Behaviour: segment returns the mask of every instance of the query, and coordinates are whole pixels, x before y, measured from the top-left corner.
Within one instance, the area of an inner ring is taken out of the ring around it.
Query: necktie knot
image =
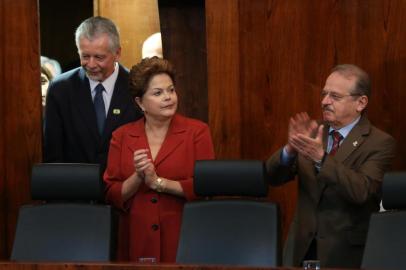
[[[331,155],[335,155],[338,150],[340,143],[343,138],[343,136],[338,131],[334,130],[330,133],[332,136],[333,140],[333,144],[329,154]]]
[[[96,95],[100,94],[98,95],[102,94],[105,89],[104,88],[102,84],[100,82],[95,88]]]
[[[339,143],[342,139],[343,138],[341,134],[339,134],[341,133],[335,130],[333,130],[332,133],[333,138],[335,141],[339,141]]]
[[[103,91],[105,90],[102,84],[100,83],[96,86],[95,90],[94,105],[95,110],[96,114],[97,124],[100,136],[103,133],[104,125],[106,117],[106,113],[105,106],[103,98]]]

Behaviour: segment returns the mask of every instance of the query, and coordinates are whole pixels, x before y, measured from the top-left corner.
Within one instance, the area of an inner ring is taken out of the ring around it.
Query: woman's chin
[[[167,108],[162,110],[161,113],[162,115],[170,117],[174,116],[176,112],[176,108],[172,107],[171,108]]]
[[[160,114],[154,115],[149,115],[152,117],[156,119],[157,120],[164,121],[172,119],[176,112],[169,112],[165,111],[167,112],[161,112]]]

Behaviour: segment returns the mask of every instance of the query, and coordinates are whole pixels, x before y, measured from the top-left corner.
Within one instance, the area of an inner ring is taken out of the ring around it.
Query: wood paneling
[[[7,215],[6,211],[6,207],[7,199],[6,201],[5,176],[6,175],[5,168],[5,154],[4,149],[5,145],[4,132],[5,127],[4,123],[3,118],[1,118],[0,125],[0,260],[5,258],[6,250],[6,241],[7,237],[6,222]],[[4,55],[4,47],[0,47],[0,112],[0,117],[5,114],[5,104],[6,102],[5,97],[2,93],[3,86],[2,84],[5,80],[5,74],[3,71],[6,66],[6,58],[1,56]],[[4,25],[6,10],[6,3],[2,1],[0,4],[0,34],[3,33],[4,29],[3,30]],[[5,35],[1,34],[0,37],[0,46],[5,43]]]
[[[406,123],[403,119],[406,109],[403,103],[406,99],[406,82],[404,78],[406,63],[406,18],[406,1],[400,0],[324,0],[288,0],[215,0],[181,1],[159,0],[164,55],[175,64],[179,74],[178,85],[181,102],[180,111],[187,115],[209,121],[218,159],[265,159],[286,142],[288,118],[299,111],[307,111],[315,118],[320,118],[320,103],[319,94],[330,69],[338,63],[354,63],[365,69],[372,76],[373,92],[368,114],[373,123],[393,135],[398,141],[398,156],[395,162],[395,169],[406,169],[406,143],[402,140],[406,133]],[[15,222],[19,206],[29,200],[29,174],[32,163],[40,161],[41,151],[41,117],[39,65],[38,12],[37,0],[2,0],[0,4],[1,53],[0,84],[0,258],[7,258],[13,239]],[[296,198],[296,182],[286,186],[271,189],[271,200],[278,202],[281,207],[283,230],[285,236],[295,208]]]
[[[122,53],[120,63],[129,68],[140,61],[142,57],[141,56],[143,42],[151,35],[157,32],[160,32],[158,6],[157,0],[94,0],[95,14],[109,18],[114,21],[119,29],[122,49]]]
[[[41,153],[41,99],[39,58],[40,60],[39,45],[38,8],[36,0],[22,0],[18,1],[6,0],[0,3],[0,19],[1,39],[0,50],[1,60],[0,73],[2,77],[0,84],[0,101],[1,107],[0,124],[1,128],[0,159],[0,197],[0,218],[1,226],[0,237],[1,241],[0,252],[0,258],[7,258],[13,242],[16,220],[20,204],[30,201],[29,188],[29,177],[32,163],[40,161]]]
[[[179,112],[187,116],[199,119],[206,122],[208,118],[207,109],[208,98],[207,97],[207,74],[206,51],[206,38],[204,0],[158,0],[160,18],[164,57],[173,63],[177,71],[177,78],[176,85],[179,98]]]
[[[387,1],[383,0],[365,1],[329,0],[323,1],[275,0],[232,0],[226,1],[206,0],[206,20],[208,52],[208,70],[209,122],[212,130],[218,158],[265,159],[280,147],[286,143],[288,118],[298,112],[306,111],[314,118],[319,119],[321,115],[319,94],[332,67],[342,63],[353,63],[360,66],[370,74],[373,84],[373,93],[369,106],[368,115],[374,124],[393,135],[399,141],[399,155],[395,162],[395,169],[406,169],[406,143],[401,140],[406,134],[406,123],[402,119],[406,109],[402,104],[405,100],[406,34],[404,30],[406,19],[403,15],[406,10],[406,2],[401,0]],[[281,208],[283,231],[285,236],[295,208],[297,189],[296,182],[281,187],[271,189],[271,200],[278,202]]]
[[[93,0],[73,0],[65,1],[43,0],[39,0],[40,24],[40,35],[41,55],[49,57],[56,60],[60,63],[62,70],[65,71],[78,67],[80,64],[78,53],[74,38],[74,34],[76,29],[83,20],[93,15]]]
[[[240,63],[239,12],[238,1],[232,0],[217,1],[213,0],[206,0],[206,18],[207,40],[208,85],[209,109],[209,122],[214,142],[216,157],[220,159],[237,159],[241,158],[241,127],[241,115],[242,111],[241,108]]]

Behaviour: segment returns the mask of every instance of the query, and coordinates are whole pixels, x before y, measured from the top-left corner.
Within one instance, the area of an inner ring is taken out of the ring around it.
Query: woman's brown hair
[[[146,58],[131,68],[129,76],[129,91],[133,98],[137,97],[142,98],[147,90],[150,81],[153,76],[160,74],[167,74],[172,80],[173,84],[175,84],[175,71],[171,63],[167,60],[156,57]]]

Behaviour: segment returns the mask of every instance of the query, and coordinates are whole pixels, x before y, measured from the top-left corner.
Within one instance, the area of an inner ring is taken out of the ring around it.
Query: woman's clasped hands
[[[157,179],[159,178],[157,174],[156,175],[155,167],[152,161],[149,157],[148,154],[149,150],[147,149],[139,149],[134,152],[134,158],[133,156],[134,166],[135,170],[139,178],[143,179],[146,185],[152,189],[155,190],[157,189]]]

